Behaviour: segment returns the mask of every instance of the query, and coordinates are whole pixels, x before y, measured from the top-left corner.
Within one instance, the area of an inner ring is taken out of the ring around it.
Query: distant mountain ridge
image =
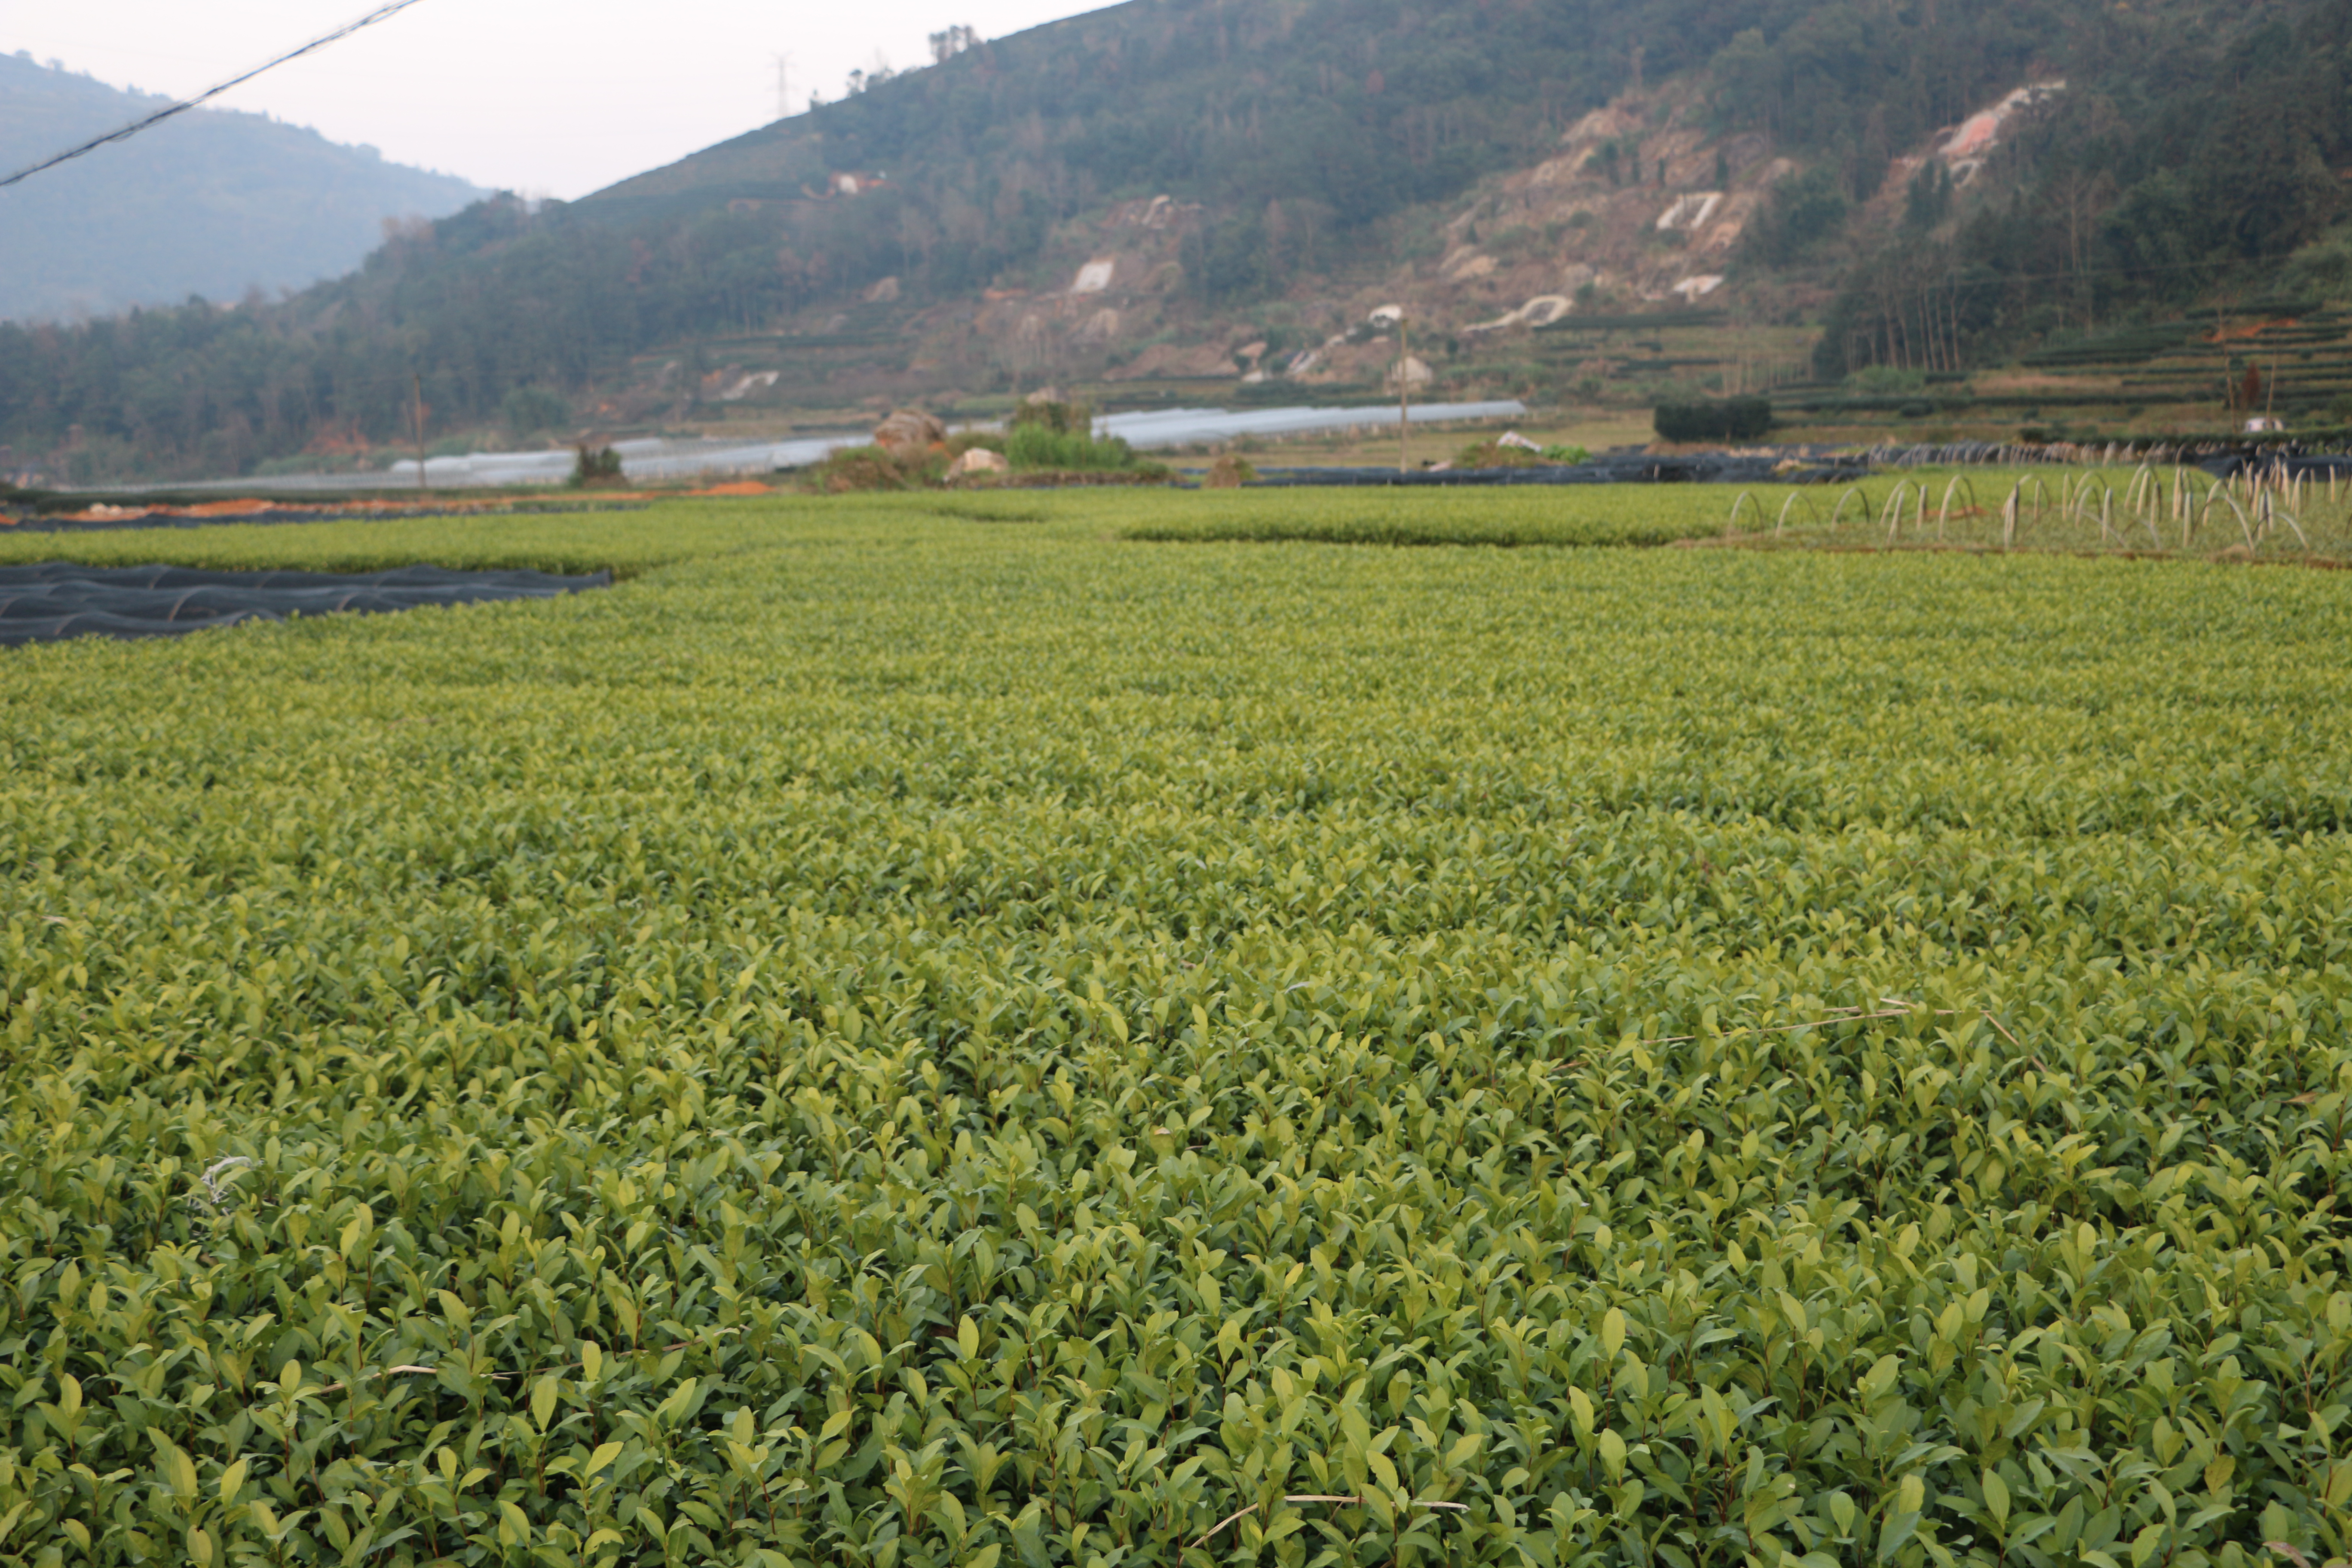
[[[69,319],[184,301],[192,294],[232,303],[249,291],[298,288],[350,271],[383,241],[385,219],[444,217],[487,194],[461,178],[385,162],[373,149],[336,144],[313,131],[248,113],[205,110],[192,112],[0,192],[0,320]],[[0,55],[0,173],[13,171],[164,106],[168,100],[121,90],[19,55]]]
[[[1084,386],[1134,408],[1203,398],[1378,397],[1395,355],[1394,305],[1442,393],[1625,404],[1814,377],[1957,375],[2063,335],[2231,300],[2352,297],[2352,12],[2338,0],[1132,0],[971,48],[565,205],[495,198],[394,237],[355,271],[259,310],[185,310],[45,336],[0,328],[0,443],[63,475],[215,472],[304,451],[353,455],[406,437],[420,376],[431,439],[606,436],[739,416],[842,424],[907,400],[984,415],[1036,385]],[[1674,312],[1726,328],[1720,342],[1667,345],[1650,323]]]

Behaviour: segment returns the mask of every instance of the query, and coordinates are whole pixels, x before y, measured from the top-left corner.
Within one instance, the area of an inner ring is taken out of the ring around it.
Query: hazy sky
[[[800,112],[813,89],[836,99],[850,70],[873,68],[877,53],[899,69],[929,61],[928,35],[961,24],[993,38],[1094,7],[1084,0],[885,0],[849,5],[799,0],[671,0],[655,7],[607,0],[424,0],[387,21],[233,90],[214,106],[271,113],[342,142],[373,143],[388,157],[461,175],[481,184],[571,199],[778,117],[778,54],[786,56],[791,108]],[[371,0],[0,0],[0,52],[24,51],[116,85],[186,97],[367,12]]]

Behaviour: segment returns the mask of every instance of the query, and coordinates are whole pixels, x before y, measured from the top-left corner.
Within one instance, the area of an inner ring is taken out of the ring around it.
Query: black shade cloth
[[[2206,458],[2196,464],[2201,470],[2216,478],[2227,479],[2253,472],[2273,479],[2352,477],[2352,456],[2335,454],[2290,455],[2274,453],[2228,453]]]
[[[0,566],[0,647],[88,635],[126,637],[169,636],[248,621],[341,613],[383,613],[427,605],[548,597],[610,584],[610,573],[565,577],[531,571],[457,571],[421,565],[373,574],[345,574],[292,571],[219,572],[157,564],[104,569],[61,562],[24,566]]]

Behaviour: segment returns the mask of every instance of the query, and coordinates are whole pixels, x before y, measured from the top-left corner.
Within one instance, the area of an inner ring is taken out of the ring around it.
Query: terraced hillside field
[[[561,521],[171,532],[139,542],[204,563],[620,565],[616,587],[557,600],[30,648],[0,658],[0,1561],[232,1563],[1560,1564],[1669,1568],[2200,1568],[2347,1555],[2352,941],[2352,607],[2342,574],[2110,558],[1142,542],[1086,500],[978,515],[782,501]]]
[[[2108,377],[2127,401],[2221,404],[2251,368],[2255,398],[2242,413],[2286,412],[2307,416],[2352,393],[2352,313],[2315,301],[2277,301],[2245,319],[2155,322],[2094,335],[2025,355],[2025,366],[2062,376]]]

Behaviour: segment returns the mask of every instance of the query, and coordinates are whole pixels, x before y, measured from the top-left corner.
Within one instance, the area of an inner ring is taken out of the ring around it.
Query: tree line
[[[2352,292],[2352,236],[2342,226],[2352,164],[2352,12],[2338,5],[2304,4],[2242,19],[2183,7],[2103,12],[2080,40],[2067,93],[1998,153],[1986,201],[1914,184],[1897,230],[1848,262],[1816,355],[1817,372],[1832,376],[1869,364],[1953,369],[2055,333],[2079,333],[2179,310],[2219,294],[2252,301],[2265,294]]]

